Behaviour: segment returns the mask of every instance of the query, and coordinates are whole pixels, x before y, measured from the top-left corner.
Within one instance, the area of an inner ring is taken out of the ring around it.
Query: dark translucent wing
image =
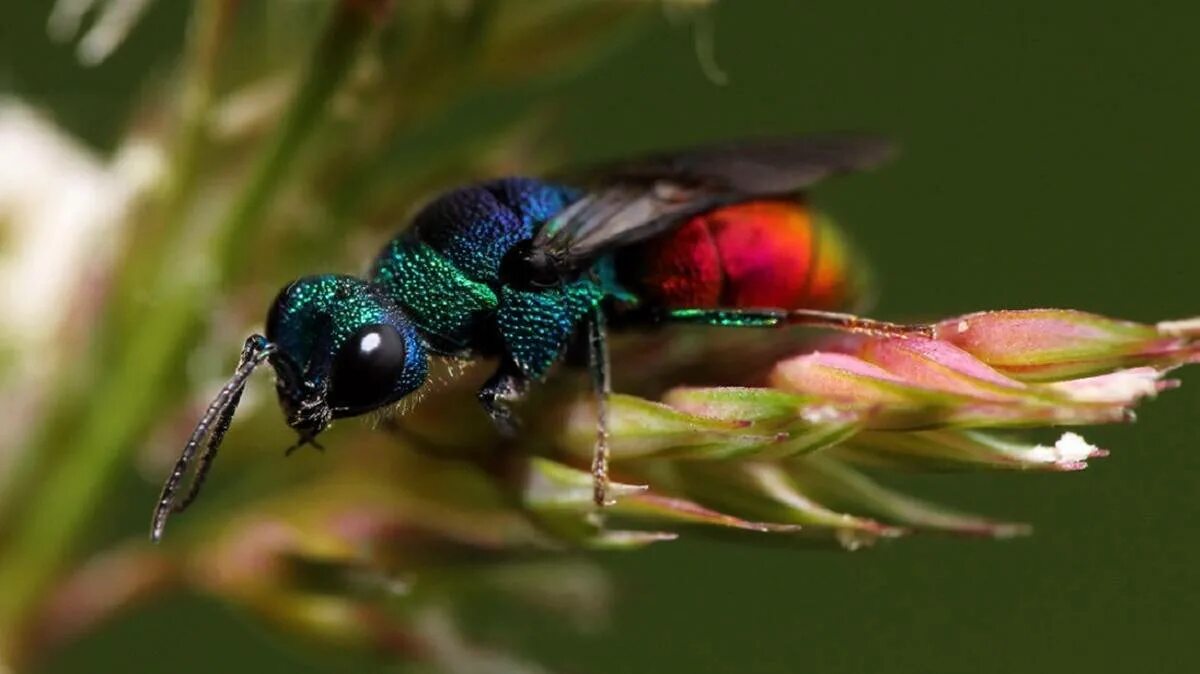
[[[584,174],[581,182],[591,186],[590,191],[544,226],[533,241],[533,260],[562,269],[572,269],[610,250],[649,238],[680,223],[686,218],[719,205],[753,198],[794,194],[830,175],[867,169],[886,161],[893,154],[892,145],[880,137],[857,135],[838,135],[797,138],[768,139],[705,147],[680,153],[653,156],[631,162],[615,163]]]
[[[894,154],[894,145],[882,137],[866,135],[826,135],[794,138],[759,139],[704,147],[678,153],[659,155],[602,167],[603,175],[612,181],[651,181],[663,179],[682,181],[701,181],[747,194],[777,194],[791,192],[807,187],[833,174],[865,170],[881,164]]]

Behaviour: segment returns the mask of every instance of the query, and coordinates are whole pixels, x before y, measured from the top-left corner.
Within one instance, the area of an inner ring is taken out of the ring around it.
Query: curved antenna
[[[195,428],[160,493],[152,519],[151,539],[154,543],[161,540],[168,518],[173,514],[184,511],[198,495],[239,402],[248,378],[255,368],[277,351],[277,347],[260,335],[252,335],[245,343],[239,363],[232,378],[224,385]],[[175,502],[176,493],[197,451],[207,437],[205,450],[199,461],[197,471],[188,493],[180,503]]]
[[[197,497],[210,469],[219,447],[230,424],[234,413],[239,403],[244,387],[232,396],[214,426],[205,449],[197,464],[196,472],[191,482],[188,493],[172,509],[172,513],[180,513],[187,509]]]

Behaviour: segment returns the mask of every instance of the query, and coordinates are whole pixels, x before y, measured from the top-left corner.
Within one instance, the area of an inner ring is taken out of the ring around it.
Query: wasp
[[[592,467],[596,505],[607,505],[610,368],[606,339],[609,330],[672,324],[749,327],[809,326],[899,336],[928,330],[840,313],[858,295],[848,250],[833,222],[808,206],[803,192],[827,176],[873,168],[892,155],[889,142],[861,134],[760,140],[712,146],[613,164],[562,181],[509,177],[453,189],[432,201],[379,253],[365,277],[331,274],[309,275],[285,285],[271,305],[264,334],[247,338],[238,366],[199,421],[165,483],[153,515],[151,538],[159,541],[170,516],[187,508],[199,493],[234,414],[250,374],[265,362],[275,371],[277,395],[288,425],[300,435],[294,448],[309,444],[336,419],[357,416],[393,405],[427,385],[430,357],[493,358],[499,363],[477,398],[500,432],[514,435],[518,425],[511,406],[569,353],[585,357],[597,403],[597,431]],[[195,473],[184,496],[179,491],[195,463]]]

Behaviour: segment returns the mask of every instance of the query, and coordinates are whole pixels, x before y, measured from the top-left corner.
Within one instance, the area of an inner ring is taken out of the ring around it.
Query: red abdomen
[[[840,309],[852,304],[863,289],[860,269],[850,269],[848,246],[832,222],[796,201],[754,201],[718,208],[688,220],[684,224],[629,251],[623,277],[644,300],[666,308],[733,308]]]

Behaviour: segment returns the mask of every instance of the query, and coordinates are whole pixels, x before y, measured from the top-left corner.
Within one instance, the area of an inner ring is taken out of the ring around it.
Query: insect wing
[[[607,251],[655,236],[687,218],[723,204],[755,198],[794,194],[831,175],[864,170],[881,164],[893,155],[892,144],[881,138],[862,134],[763,140],[712,146],[675,154],[656,155],[639,160],[614,164],[583,174],[582,183],[592,185],[591,191],[550,221],[533,239],[534,259],[545,260],[561,269],[577,268]]]

